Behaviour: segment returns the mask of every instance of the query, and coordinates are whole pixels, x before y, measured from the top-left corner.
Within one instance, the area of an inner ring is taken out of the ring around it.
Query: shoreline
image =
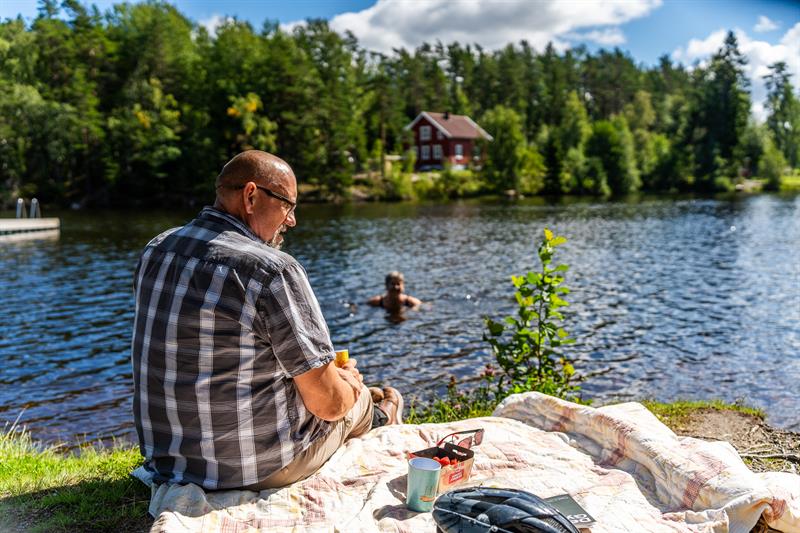
[[[421,179],[411,180],[413,184],[420,183],[424,185],[413,186],[402,195],[387,191],[387,178],[375,177],[347,187],[344,191],[334,192],[323,185],[306,183],[298,183],[298,199],[300,203],[316,205],[334,205],[338,206],[383,203],[391,204],[403,202],[422,203],[437,203],[463,200],[488,201],[535,200],[547,205],[558,204],[565,202],[579,202],[649,200],[661,198],[719,198],[726,199],[741,198],[763,194],[800,194],[800,175],[785,175],[781,190],[773,191],[764,189],[764,180],[754,179],[744,180],[728,191],[640,190],[623,195],[553,194],[520,194],[512,190],[500,192],[477,188],[460,192],[444,191],[435,188],[439,177],[439,172],[411,173],[411,178],[425,176]],[[154,198],[155,204],[145,204],[133,203],[124,205],[106,204],[94,205],[79,203],[74,207],[46,203],[43,207],[48,213],[72,211],[77,212],[91,212],[105,209],[119,211],[149,209],[162,209],[175,206],[176,199]],[[204,203],[193,201],[188,203],[178,204],[178,208],[191,212]],[[13,219],[13,205],[0,205],[0,212]]]
[[[402,193],[391,190],[391,179],[379,176],[354,176],[354,184],[339,192],[330,191],[324,185],[305,183],[298,184],[298,199],[303,203],[341,205],[367,203],[393,203],[407,201],[430,201],[480,199],[537,199],[555,203],[565,200],[584,199],[588,201],[597,200],[613,200],[622,198],[695,197],[740,197],[758,194],[791,193],[800,192],[800,176],[788,175],[783,176],[781,189],[772,191],[766,189],[766,179],[742,179],[727,191],[640,190],[624,195],[606,195],[572,194],[551,195],[535,193],[531,194],[520,194],[516,191],[512,190],[502,192],[490,191],[480,187],[476,183],[459,192],[436,189],[444,171],[429,171],[408,173],[409,185]],[[466,182],[471,182],[476,178],[470,177]]]

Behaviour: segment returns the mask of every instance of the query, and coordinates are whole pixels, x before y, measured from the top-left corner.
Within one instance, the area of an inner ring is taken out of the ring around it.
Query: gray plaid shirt
[[[331,425],[308,412],[291,378],[332,361],[334,355],[329,331],[303,268],[290,256],[264,244],[240,219],[208,206],[188,225],[164,232],[149,243],[143,251],[135,273],[134,286],[136,307],[132,346],[135,424],[146,467],[156,474],[155,480],[197,484],[208,489],[234,488],[254,484],[282,468],[307,447],[330,431]]]

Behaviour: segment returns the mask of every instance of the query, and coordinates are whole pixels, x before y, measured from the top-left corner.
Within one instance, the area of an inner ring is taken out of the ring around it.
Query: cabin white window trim
[[[433,159],[436,160],[441,160],[443,156],[442,147],[440,144],[435,144],[437,145],[433,145]]]
[[[420,134],[420,140],[423,141],[431,140],[431,126],[427,125],[422,125],[419,130]]]
[[[424,144],[421,148],[421,159],[424,160],[429,160],[430,158],[430,146]]]
[[[436,135],[437,140],[442,140],[444,137],[443,133],[441,131],[437,130]]]
[[[461,159],[463,156],[463,145],[459,143],[455,145],[455,155],[456,159]]]

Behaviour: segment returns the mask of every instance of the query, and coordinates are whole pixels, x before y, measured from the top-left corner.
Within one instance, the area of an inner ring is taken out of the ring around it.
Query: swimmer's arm
[[[380,295],[376,295],[368,300],[366,304],[373,306],[380,306],[381,304],[381,300],[382,296]]]
[[[408,295],[406,297],[405,305],[410,307],[415,308],[421,305],[422,301],[412,296]]]

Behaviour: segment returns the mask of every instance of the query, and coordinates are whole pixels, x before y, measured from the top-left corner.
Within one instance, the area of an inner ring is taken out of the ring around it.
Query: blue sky
[[[800,20],[800,2],[789,0],[667,0],[642,2],[653,6],[641,16],[633,16],[619,24],[600,24],[583,26],[566,40],[570,46],[582,42],[591,49],[618,46],[629,51],[634,58],[647,64],[653,64],[661,54],[670,54],[693,39],[704,39],[716,30],[738,28],[774,45],[779,43],[782,36]],[[198,0],[173,0],[172,4],[191,19],[201,23],[220,19],[228,14],[249,21],[258,29],[267,18],[288,24],[310,17],[331,19],[345,13],[358,13],[376,4],[376,0],[301,0],[285,1],[229,0],[224,3]],[[37,0],[4,0],[0,5],[0,18],[14,17],[20,14],[25,18],[35,17],[37,10]],[[428,4],[435,6],[442,3],[437,1],[401,0],[387,3],[404,4],[408,10],[424,13]],[[493,10],[493,2],[480,2],[476,0],[447,0],[447,5],[453,12],[466,5],[484,5],[487,12]],[[776,25],[775,29],[758,33],[753,30],[760,17],[766,17]],[[619,33],[607,34],[605,39],[593,40],[588,33],[610,27],[618,28]],[[561,1],[560,6],[574,5],[586,10],[599,9],[590,1]],[[554,2],[526,0],[521,3],[534,12]],[[115,3],[108,0],[95,0],[95,4],[103,11]],[[430,40],[446,37],[447,31],[442,31],[440,35],[432,34]],[[493,30],[502,35],[502,25],[497,25]],[[569,19],[570,15],[565,13],[564,18]],[[508,5],[514,2],[499,2]],[[627,4],[637,3],[633,0]]]
[[[797,0],[424,0],[230,0],[223,2],[196,0],[172,0],[178,9],[191,19],[212,29],[229,15],[249,21],[258,29],[265,20],[276,20],[288,29],[309,17],[329,19],[334,30],[352,30],[365,48],[387,52],[399,47],[412,48],[425,41],[476,43],[490,50],[524,38],[538,50],[552,40],[560,50],[583,43],[591,50],[618,47],[628,51],[636,61],[651,65],[664,53],[687,65],[706,60],[719,46],[727,30],[735,30],[742,50],[749,59],[748,74],[753,82],[754,110],[759,113],[764,90],[760,79],[769,64],[779,60],[786,61],[794,75],[794,86],[800,85],[800,5]],[[0,4],[0,18],[21,16],[32,19],[37,13],[35,0],[3,0]],[[95,4],[103,11],[114,4],[109,0],[96,0]]]

